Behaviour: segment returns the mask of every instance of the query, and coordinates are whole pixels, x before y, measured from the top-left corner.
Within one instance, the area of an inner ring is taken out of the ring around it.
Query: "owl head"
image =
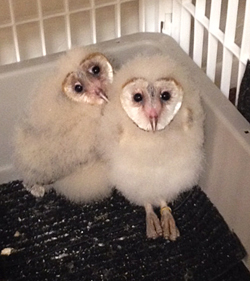
[[[97,104],[98,105],[102,104],[108,101],[107,93],[107,87],[112,83],[113,79],[113,70],[111,65],[107,58],[103,54],[98,52],[94,52],[89,54],[80,61],[75,71],[72,71],[68,73],[62,83],[62,92],[70,99],[76,102],[85,103],[93,105]]]
[[[163,76],[155,81],[150,81],[143,77],[136,77],[128,81],[123,85],[120,97],[122,106],[130,119],[140,128],[147,131],[156,131],[164,129],[172,120],[180,108],[182,103],[183,95],[183,90],[177,81],[170,77],[166,76],[166,77]]]
[[[195,94],[192,96],[187,73],[184,68],[167,56],[158,55],[148,56],[143,56],[137,57],[124,65],[117,73],[114,80],[112,94],[128,117],[136,126],[143,130],[155,132],[165,129],[175,118],[183,107],[183,104],[192,106],[192,100],[195,104],[199,104],[199,97]]]

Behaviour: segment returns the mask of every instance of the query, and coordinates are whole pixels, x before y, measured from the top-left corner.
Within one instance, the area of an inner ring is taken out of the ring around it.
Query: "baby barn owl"
[[[49,74],[37,87],[34,94],[31,98],[31,103],[26,114],[17,127],[15,139],[15,164],[22,180],[27,187],[33,189],[38,187],[51,185],[60,193],[74,201],[87,201],[100,198],[108,193],[110,185],[106,172],[105,164],[96,149],[98,145],[98,130],[103,108],[107,102],[107,88],[113,79],[113,69],[107,58],[102,54],[91,49],[74,49],[59,59],[55,71]]]
[[[109,149],[112,182],[121,193],[131,202],[145,207],[146,215],[146,233],[149,238],[155,238],[161,236],[174,241],[180,234],[170,209],[167,204],[176,198],[180,192],[192,188],[197,182],[202,168],[203,152],[203,122],[204,116],[200,101],[199,91],[191,84],[189,74],[180,66],[168,57],[156,55],[149,57],[138,57],[124,65],[115,76],[110,95],[110,103],[105,107],[103,128],[110,131],[111,138],[107,138],[106,145]],[[161,219],[155,214],[154,207],[160,207]]]

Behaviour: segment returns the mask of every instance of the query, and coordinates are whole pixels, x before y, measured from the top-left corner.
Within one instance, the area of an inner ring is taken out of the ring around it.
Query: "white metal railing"
[[[168,28],[163,30],[176,40],[187,54],[191,55],[197,65],[204,68],[209,78],[218,85],[223,93],[228,97],[230,88],[236,87],[238,96],[240,85],[247,61],[250,57],[250,0],[230,0],[226,1],[218,0],[172,0],[172,17],[171,22],[164,22]],[[235,43],[236,29],[241,29],[242,34],[239,39]],[[224,20],[225,30],[219,27]],[[219,53],[219,45],[222,45],[222,54]],[[240,18],[241,25],[237,24]],[[207,37],[204,36],[206,31]]]

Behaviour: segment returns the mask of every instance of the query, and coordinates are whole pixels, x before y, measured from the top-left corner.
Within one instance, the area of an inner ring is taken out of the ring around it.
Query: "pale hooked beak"
[[[156,117],[152,117],[151,119],[150,117],[150,122],[153,133],[154,132],[158,129],[157,128],[158,118]]]
[[[97,96],[98,96],[104,100],[104,101],[109,102],[108,98],[105,93],[104,93],[102,89],[98,89],[96,92]]]

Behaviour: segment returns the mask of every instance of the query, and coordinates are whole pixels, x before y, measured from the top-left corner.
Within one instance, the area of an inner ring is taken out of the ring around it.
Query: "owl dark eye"
[[[96,65],[91,68],[91,72],[95,75],[98,75],[100,72],[100,67],[97,65]]]
[[[171,98],[171,94],[169,92],[165,91],[161,93],[161,96],[160,96],[163,101],[167,101]]]
[[[134,101],[138,103],[142,101],[143,99],[143,98],[142,94],[138,93],[136,93],[133,97]]]
[[[83,86],[80,84],[75,84],[74,88],[75,92],[80,93],[83,91]]]

